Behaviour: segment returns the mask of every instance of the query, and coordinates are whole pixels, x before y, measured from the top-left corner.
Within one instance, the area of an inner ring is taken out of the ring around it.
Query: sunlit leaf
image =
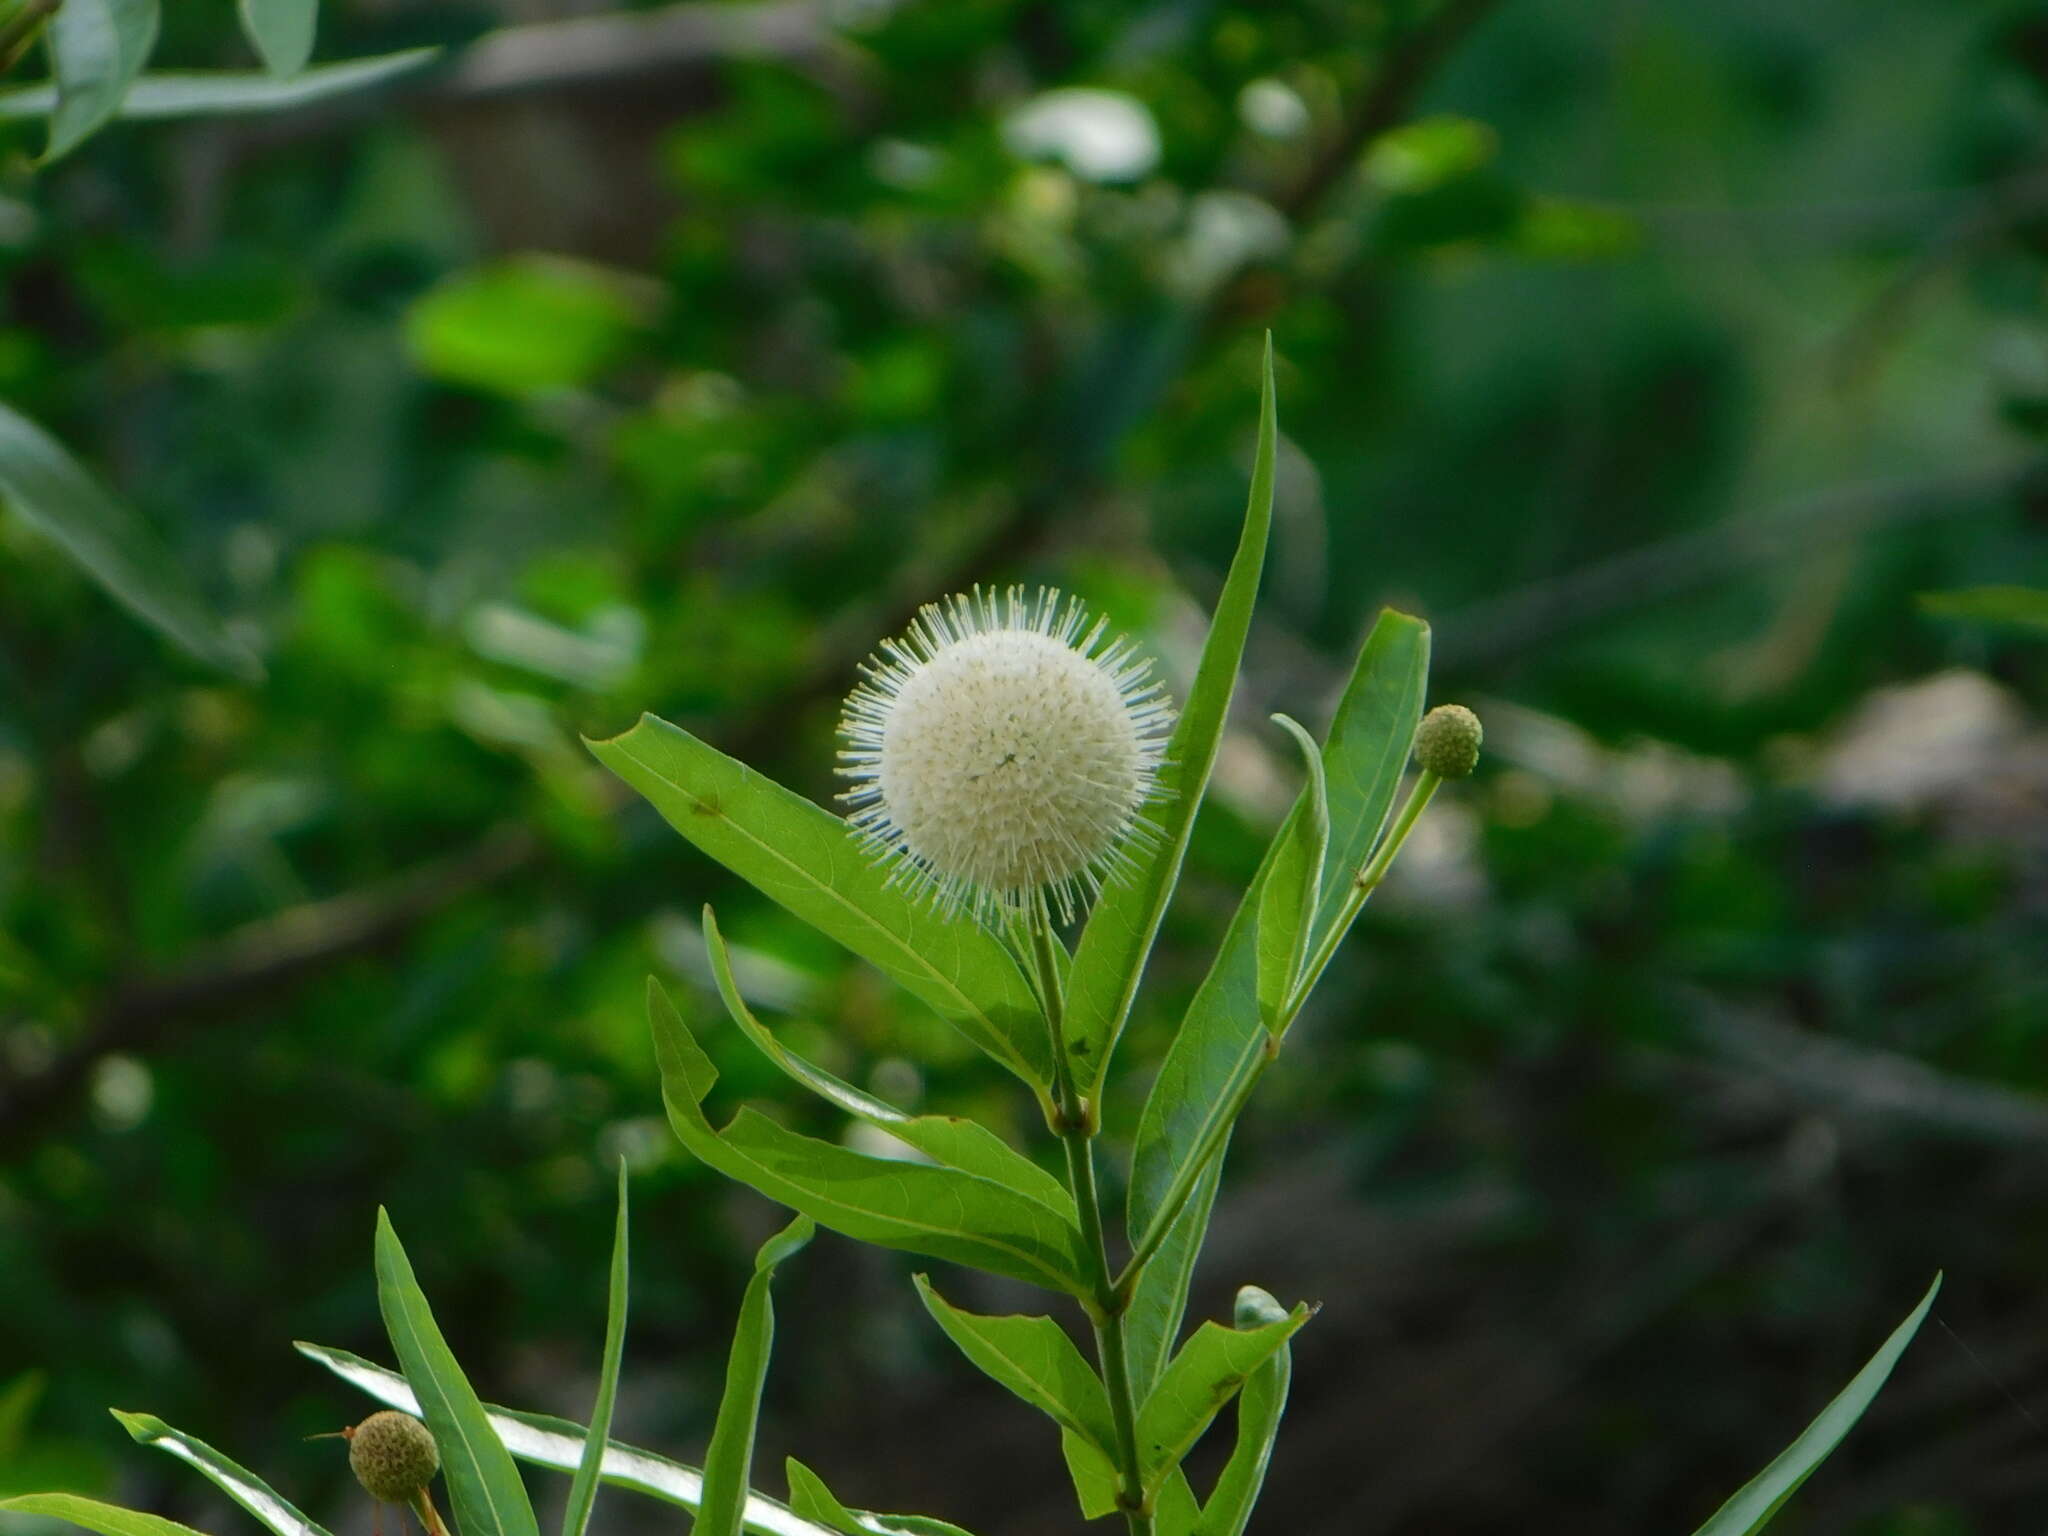
[[[243,31],[272,75],[291,76],[303,69],[310,59],[315,38],[319,0],[237,0]]]
[[[252,653],[223,629],[157,536],[132,509],[109,494],[57,442],[33,422],[0,403],[0,496],[17,514],[51,540],[109,594],[160,633],[197,658],[251,680],[262,677],[262,668]]]
[[[164,72],[139,76],[127,90],[116,115],[121,119],[154,119],[264,112],[310,104],[327,98],[379,85],[424,67],[439,56],[441,49],[426,47],[309,68],[287,79],[262,72]],[[49,85],[0,91],[0,119],[49,116],[58,105],[57,92]]]
[[[1246,1379],[1237,1402],[1237,1434],[1233,1451],[1201,1511],[1196,1528],[1198,1536],[1242,1536],[1265,1477],[1291,1381],[1291,1346],[1284,1343]],[[1269,1293],[1249,1285],[1239,1290],[1233,1318],[1240,1329],[1277,1324],[1287,1319],[1287,1312]]]
[[[969,920],[949,921],[910,893],[890,884],[844,821],[665,721],[646,715],[634,729],[611,740],[588,743],[596,757],[642,794],[694,845],[796,915],[882,970],[1042,1094],[1050,1080],[1050,1043],[1036,1000],[1016,962],[992,932]]]
[[[731,1017],[757,1046],[782,1072],[835,1106],[877,1128],[941,1164],[1001,1184],[1042,1203],[1068,1223],[1077,1220],[1072,1196],[1061,1182],[979,1123],[962,1117],[910,1115],[858,1089],[786,1049],[749,1009],[734,978],[730,957],[710,906],[704,909],[704,930],[716,985]]]
[[[1245,523],[1190,689],[1160,770],[1161,804],[1154,814],[1161,836],[1135,853],[1136,869],[1112,879],[1091,913],[1075,954],[1064,1016],[1065,1043],[1085,1097],[1098,1099],[1114,1046],[1128,1017],[1148,957],[1175,886],[1220,743],[1255,604],[1271,526],[1277,430],[1271,335],[1265,347],[1257,444]]]
[[[1261,1016],[1275,1032],[1284,1027],[1284,1008],[1301,973],[1318,912],[1323,866],[1329,843],[1330,819],[1321,750],[1306,730],[1287,716],[1275,715],[1274,719],[1295,738],[1305,762],[1305,782],[1282,830],[1274,860],[1261,892],[1257,941],[1258,993]]]
[[[949,1168],[875,1157],[789,1131],[750,1109],[743,1109],[723,1131],[712,1128],[701,1107],[718,1074],[660,987],[650,979],[647,999],[670,1123],[693,1154],[728,1176],[855,1239],[969,1265],[1076,1296],[1087,1289],[1079,1277],[1077,1229],[1043,1204],[1006,1186]]]
[[[463,1536],[538,1536],[537,1525],[516,1466],[441,1334],[387,1213],[380,1208],[376,1240],[376,1269],[380,1309],[392,1344],[421,1405],[421,1415],[436,1440],[454,1516]]]
[[[639,324],[639,316],[615,277],[593,266],[554,257],[527,255],[506,258],[450,277],[416,301],[407,318],[406,341],[417,364],[434,376],[482,390],[514,396],[584,385],[618,357]]]
[[[580,1466],[589,1437],[584,1427],[557,1417],[485,1405],[486,1417],[503,1444],[519,1460],[571,1474]],[[610,1439],[603,1454],[602,1475],[604,1482],[692,1511],[701,1506],[703,1474],[698,1468]],[[299,1352],[386,1405],[415,1415],[420,1412],[418,1399],[402,1375],[343,1350],[300,1341],[294,1345]],[[825,1528],[802,1519],[778,1502],[757,1493],[747,1499],[744,1528],[761,1536],[823,1536]]]
[[[159,0],[64,0],[46,25],[54,96],[45,161],[64,155],[114,117],[154,47],[160,24]]]
[[[692,1536],[737,1536],[741,1529],[763,1389],[773,1341],[774,1318],[770,1284],[775,1268],[814,1236],[814,1223],[801,1214],[761,1247],[743,1299],[729,1358],[724,1388],[705,1462],[702,1504],[692,1529]]]
[[[1694,1536],[1749,1536],[1765,1528],[1781,1507],[1841,1442],[1874,1400],[1931,1309],[1943,1280],[1939,1273],[1919,1303],[1839,1395],[1831,1401],[1786,1450],[1724,1504]]]
[[[1203,1324],[1179,1351],[1143,1403],[1138,1415],[1139,1452],[1149,1488],[1169,1469],[1175,1467],[1219,1411],[1245,1383],[1313,1314],[1305,1303],[1276,1320],[1245,1327],[1229,1327],[1209,1321]]]
[[[137,1442],[163,1450],[199,1470],[277,1536],[328,1536],[324,1529],[311,1521],[254,1475],[203,1442],[169,1426],[156,1416],[112,1410],[114,1416]]]
[[[617,1211],[608,1292],[607,1324],[598,1389],[582,1460],[578,1466],[564,1510],[562,1536],[583,1536],[594,1504],[617,1393],[628,1306],[629,1227],[627,1165],[622,1157],[618,1171]]]

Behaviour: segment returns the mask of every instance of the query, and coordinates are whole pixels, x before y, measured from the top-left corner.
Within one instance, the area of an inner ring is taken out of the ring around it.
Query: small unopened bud
[[[1460,705],[1442,705],[1430,710],[1423,718],[1417,729],[1414,746],[1416,760],[1423,769],[1443,779],[1459,779],[1471,775],[1478,761],[1483,734],[1480,721],[1472,711]]]
[[[386,1410],[374,1413],[348,1432],[350,1467],[358,1481],[373,1498],[384,1503],[403,1505],[413,1502],[439,1470],[438,1450],[431,1432],[419,1419],[398,1411]]]

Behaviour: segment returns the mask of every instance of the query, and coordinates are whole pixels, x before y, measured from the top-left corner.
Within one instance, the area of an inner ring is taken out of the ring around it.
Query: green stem
[[[1130,1294],[1112,1279],[1094,1160],[1095,1117],[1079,1098],[1067,1063],[1063,1031],[1064,999],[1053,951],[1049,915],[1040,907],[1030,918],[1031,947],[1051,1036],[1057,1111],[1054,1123],[1064,1150],[1068,1179],[1084,1238],[1093,1294],[1088,1309],[1112,1417],[1119,1482],[1119,1501],[1131,1536],[1152,1536],[1152,1523],[1137,1446],[1136,1419],[1124,1324]]]
[[[1162,1245],[1212,1159],[1219,1154],[1236,1119],[1277,1053],[1282,1039],[1367,900],[1378,887],[1442,781],[1437,774],[1421,772],[1386,838],[1354,879],[1345,900],[1301,974],[1279,1015],[1277,1026],[1261,1041],[1259,1054],[1243,1068],[1243,1077],[1231,1091],[1224,1113],[1216,1117],[1176,1177],[1116,1283],[1116,1290],[1127,1294],[1144,1267]]]

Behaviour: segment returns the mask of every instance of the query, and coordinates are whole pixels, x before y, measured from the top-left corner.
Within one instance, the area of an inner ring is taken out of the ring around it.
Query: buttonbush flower
[[[884,644],[862,669],[866,679],[847,700],[841,724],[840,772],[855,783],[841,798],[853,805],[852,823],[877,857],[893,863],[896,877],[927,894],[950,914],[967,910],[984,919],[1056,908],[1064,921],[1128,856],[1129,843],[1150,830],[1139,814],[1152,795],[1174,711],[1133,640],[1109,636],[1107,621],[1054,589],[1012,588],[1000,594],[979,589],[924,607],[905,635]]]

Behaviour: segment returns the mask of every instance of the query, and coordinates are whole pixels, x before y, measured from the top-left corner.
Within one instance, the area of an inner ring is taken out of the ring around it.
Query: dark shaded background
[[[226,682],[167,652],[18,522],[0,519],[0,1389],[33,1414],[0,1414],[0,1485],[107,1491],[224,1533],[244,1518],[180,1466],[130,1445],[103,1408],[147,1409],[233,1453],[351,1534],[371,1516],[318,1432],[361,1410],[288,1347],[306,1337],[384,1357],[368,1260],[374,1209],[385,1202],[485,1395],[581,1416],[594,1386],[614,1156],[635,1167],[637,1290],[619,1432],[681,1455],[701,1454],[747,1248],[776,1217],[687,1160],[662,1126],[638,994],[649,969],[682,981],[732,1083],[835,1135],[713,1018],[693,922],[711,898],[792,1042],[886,1095],[1029,1132],[1029,1107],[933,1021],[693,854],[604,777],[576,743],[653,708],[820,798],[830,793],[831,721],[859,656],[920,600],[981,580],[1058,580],[1114,612],[1183,679],[1242,512],[1260,332],[1276,334],[1285,446],[1276,550],[1237,722],[1109,1115],[1120,1129],[1294,778],[1267,711],[1320,712],[1377,606],[1406,605],[1437,625],[1435,696],[1479,707],[1490,733],[1480,777],[1440,800],[1245,1121],[1195,1305],[1218,1316],[1241,1280],[1320,1301],[1256,1532],[1688,1531],[1799,1429],[1945,1267],[1941,1308],[1866,1425],[1780,1521],[1784,1532],[2004,1536],[2048,1527],[2048,749],[2044,643],[1920,614],[1917,592],[2047,578],[2048,20],[2036,6],[1937,0],[1448,0],[687,2],[547,31],[574,0],[356,0],[326,10],[323,58],[450,42],[451,66],[395,94],[267,118],[117,128],[41,176],[16,128],[0,186],[0,387],[137,503],[267,660],[262,686]],[[904,1262],[826,1235],[786,1271],[761,1480],[794,1448],[853,1503],[942,1514],[992,1536],[1074,1527],[1053,1435],[951,1355],[914,1303]],[[171,6],[163,64],[245,65],[225,6]],[[601,1521],[672,1530],[676,1512],[607,1493]]]

